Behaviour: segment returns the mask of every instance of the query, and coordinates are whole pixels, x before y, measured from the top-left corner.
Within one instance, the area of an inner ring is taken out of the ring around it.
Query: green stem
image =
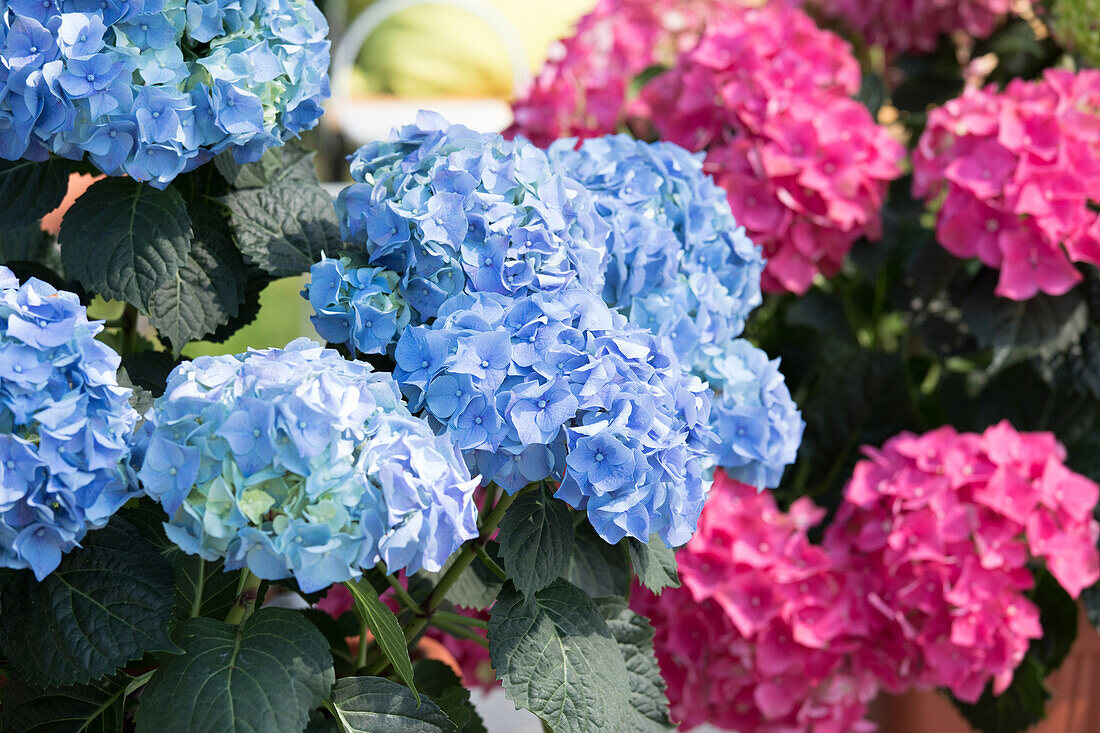
[[[138,332],[137,332],[139,313],[136,307],[127,303],[119,320],[119,326],[121,334],[121,347],[123,356],[137,351]]]
[[[394,591],[399,601],[408,609],[412,611],[417,615],[422,615],[423,611],[421,607],[412,597],[396,577],[388,573],[384,563],[380,563],[379,568],[388,583]]]
[[[506,573],[496,561],[488,554],[483,545],[477,544],[474,548],[477,556],[490,570],[495,575],[501,580],[506,580]]]
[[[433,619],[438,619],[449,624],[473,627],[485,630],[488,628],[488,622],[482,619],[472,617],[447,611],[437,610],[433,615]]]
[[[479,514],[479,524],[489,514],[496,501],[499,489],[495,483],[491,483],[486,487],[486,491]]]
[[[515,494],[510,495],[506,493],[499,499],[490,513],[485,517],[479,537],[465,543],[453,563],[443,575],[423,606],[425,614],[415,619],[405,630],[406,641],[411,643],[421,635],[431,616],[442,603],[446,595],[472,562],[476,555],[476,548],[488,540],[496,530],[507,509],[520,494],[530,489],[531,485]]]
[[[243,573],[236,603],[230,611],[226,618],[226,623],[240,624],[251,615],[259,601],[258,592],[262,579],[246,569]]]
[[[367,660],[367,653],[369,645],[367,638],[369,631],[369,626],[364,615],[360,615],[357,606],[356,613],[359,623],[359,643],[357,651],[355,665],[356,669],[360,669],[366,666]]]
[[[448,623],[437,618],[433,618],[431,624],[446,633],[457,638],[472,641],[488,648],[488,640],[483,636],[468,628],[461,626]]]

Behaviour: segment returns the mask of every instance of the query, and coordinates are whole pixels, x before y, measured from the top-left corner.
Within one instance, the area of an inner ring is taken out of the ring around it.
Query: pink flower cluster
[[[511,130],[543,144],[562,136],[588,137],[617,131],[625,122],[645,133],[652,131],[692,151],[707,151],[706,170],[728,191],[732,212],[770,259],[762,283],[769,290],[807,291],[816,273],[833,274],[856,239],[880,237],[882,203],[889,181],[899,176],[904,149],[852,96],[860,87],[860,67],[842,38],[820,28],[792,2],[777,0],[769,3],[694,1],[603,0],[582,23],[515,108],[516,122]],[[628,86],[637,74],[657,63],[672,67],[644,84],[637,99],[628,101]]]
[[[998,693],[1008,685],[1031,640],[1042,635],[1037,607],[1022,593],[1034,584],[1028,560],[1043,559],[1054,578],[1074,597],[1100,578],[1096,543],[1100,528],[1092,516],[1100,491],[1095,483],[1063,466],[1064,450],[1050,433],[1020,434],[1004,421],[980,434],[959,433],[949,426],[918,436],[902,432],[879,449],[865,449],[869,459],[857,464],[841,506],[826,535],[825,547],[839,567],[848,569],[867,604],[868,642],[857,651],[857,666],[872,671],[885,687],[895,692],[911,687],[944,686],[962,700],[975,701],[991,678]]]
[[[808,4],[815,6],[826,16],[840,20],[851,29],[861,34],[867,43],[881,45],[891,52],[921,51],[929,52],[935,49],[940,34],[961,31],[977,37],[989,36],[1003,20],[1011,8],[1012,0],[809,0]]]
[[[875,729],[862,718],[877,689],[872,677],[854,673],[847,659],[859,643],[862,610],[855,590],[822,549],[810,543],[805,533],[823,514],[807,499],[797,501],[788,515],[778,511],[772,495],[728,478],[719,471],[694,538],[677,554],[683,587],[665,590],[658,598],[643,590],[636,591],[631,605],[654,622],[656,654],[668,688],[673,717],[687,728],[709,722],[727,729],[758,733],[809,731],[816,733],[848,733]]]
[[[617,132],[625,119],[629,89],[633,79],[650,67],[658,64],[672,65],[679,53],[694,46],[707,23],[715,22],[739,9],[736,0],[600,0],[594,9],[580,20],[574,34],[551,48],[550,59],[523,97],[514,104],[515,121],[510,133],[523,135],[542,148],[562,137],[593,137]]]
[[[1100,192],[1100,71],[1048,70],[1037,83],[1015,79],[1000,93],[993,87],[966,90],[963,95],[932,111],[914,157],[914,193],[919,196],[944,196],[936,230],[941,244],[954,255],[965,258],[977,257],[987,266],[1001,270],[996,294],[1022,301],[1040,292],[1060,296],[1075,286],[1083,277],[1072,262],[1100,263],[1100,217],[1095,209]]]
[[[824,515],[805,497],[780,513],[772,497],[718,473],[694,537],[677,555],[682,585],[657,597],[639,588],[631,604],[655,623],[655,649],[668,690],[673,716],[688,728],[708,722],[729,729],[758,733],[842,733],[873,730],[863,714],[880,687],[899,693],[914,687],[947,687],[963,700],[975,700],[991,680],[998,692],[1008,685],[1031,640],[1042,635],[1038,610],[1023,593],[1033,585],[1031,562],[1042,559],[1055,579],[1074,597],[1100,578],[1100,560],[1096,548],[1100,525],[1092,517],[1100,486],[1064,467],[1064,450],[1050,433],[1019,433],[1003,422],[979,434],[961,434],[948,426],[920,436],[901,433],[858,464],[822,546],[811,545],[806,533]]]
[[[676,67],[644,87],[638,107],[662,137],[693,150],[707,150],[706,169],[727,192],[734,216],[769,259],[762,283],[767,290],[805,293],[817,273],[833,275],[854,243],[862,237],[881,237],[881,208],[890,181],[898,176],[905,149],[885,128],[876,124],[867,109],[849,96],[860,89],[860,68],[841,38],[818,28],[804,12],[783,3],[744,11],[729,22],[710,28],[693,50],[682,55]]]

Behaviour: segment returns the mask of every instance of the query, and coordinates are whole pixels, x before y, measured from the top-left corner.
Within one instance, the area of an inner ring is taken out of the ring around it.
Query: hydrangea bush
[[[321,114],[320,102],[328,96],[328,27],[323,16],[310,0],[251,0],[244,2],[163,0],[84,3],[74,0],[4,3],[0,10],[0,34],[5,46],[0,64],[5,82],[0,102],[0,158],[42,160],[51,155],[90,162],[107,175],[124,175],[162,188],[179,175],[230,149],[240,162],[255,161],[264,150],[313,127]]]
[[[846,733],[872,730],[877,692],[935,688],[981,733],[1019,733],[1044,717],[1047,677],[1071,652],[1081,612],[1099,618],[1100,288],[1096,251],[1097,86],[1082,3],[908,2],[840,3],[787,0],[599,1],[516,103],[515,125],[504,136],[465,129],[429,112],[340,160],[318,160],[294,138],[316,124],[327,89],[326,22],[308,0],[16,1],[0,6],[0,723],[4,730],[370,732],[401,728],[457,733],[484,729],[468,691],[495,687],[558,733],[657,730],[713,724],[749,733]],[[257,316],[267,284],[287,277],[304,283],[313,329],[284,312],[285,341],[223,344]],[[67,196],[70,173],[106,174],[79,196]],[[350,181],[335,200],[318,179]]]

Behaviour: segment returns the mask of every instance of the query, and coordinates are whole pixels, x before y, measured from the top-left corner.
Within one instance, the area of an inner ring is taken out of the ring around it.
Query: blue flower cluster
[[[711,448],[716,461],[730,477],[757,487],[774,487],[778,485],[785,467],[793,463],[802,439],[805,424],[779,369],[779,359],[769,360],[767,354],[743,339],[737,339],[727,344],[721,355],[711,360],[703,376],[717,394],[712,405],[711,422],[717,438]]]
[[[308,298],[315,312],[311,319],[319,335],[328,342],[345,345],[351,353],[384,353],[410,320],[410,309],[397,291],[398,274],[376,267],[350,268],[348,258],[335,259],[322,256],[322,260],[311,268],[311,282],[302,295]]]
[[[118,508],[133,496],[128,475],[129,441],[138,417],[129,404],[130,391],[117,386],[118,355],[94,337],[103,328],[100,322],[90,322],[77,296],[32,278],[20,285],[9,269],[0,266],[0,566],[32,569],[39,581],[57,567],[63,554],[74,548],[89,530],[103,527]]]
[[[669,142],[647,143],[622,135],[587,139],[578,149],[572,139],[555,142],[548,151],[555,164],[593,193],[598,211],[611,227],[603,298],[610,306],[623,312],[631,321],[671,339],[682,362],[690,367],[708,361],[723,345],[741,334],[749,313],[762,302],[760,278],[765,263],[760,251],[735,222],[725,194],[702,170],[702,154],[695,155]]]
[[[209,559],[224,558],[227,569],[246,567],[263,579],[279,579],[293,575],[304,592],[310,592],[356,577],[382,559],[391,571],[438,570],[463,541],[477,537],[474,481],[449,440],[436,436],[425,422],[408,414],[394,380],[361,362],[351,362],[307,339],[298,339],[283,349],[271,349],[232,356],[204,357],[179,365],[169,377],[166,392],[157,400],[143,429],[144,450],[138,476],[146,493],[161,503],[171,518],[165,531],[182,550]]]
[[[507,141],[498,135],[476,133],[460,125],[450,126],[437,114],[421,112],[416,123],[395,131],[390,141],[367,144],[350,157],[353,184],[339,193],[337,208],[344,240],[365,247],[358,261],[343,264],[381,268],[397,275],[396,292],[409,306],[413,325],[432,320],[449,297],[459,293],[494,293],[516,298],[531,292],[555,292],[575,283],[597,293],[603,286],[606,228],[585,188],[553,170],[545,152],[525,141]],[[315,322],[320,330],[343,333],[355,296],[324,302],[333,291],[334,265],[321,263],[313,273],[323,292],[308,294],[317,311]],[[352,332],[350,342],[367,344],[374,353],[386,350],[375,338]],[[373,271],[366,276],[348,276],[349,293],[358,288],[357,281],[374,279]]]
[[[43,160],[51,154],[77,160],[87,156],[104,174],[129,176],[162,187],[179,174],[192,169],[224,150],[232,150],[240,163],[255,160],[266,150],[315,125],[328,90],[329,45],[326,20],[310,0],[5,0],[0,7],[0,158]]]
[[[703,171],[702,158],[668,142],[649,143],[618,135],[587,140],[577,148],[573,140],[561,140],[550,147],[551,158],[566,174],[578,180],[596,196],[597,209],[610,225],[609,262],[603,296],[606,302],[640,326],[669,339],[681,363],[708,382],[716,394],[710,420],[715,433],[714,458],[732,476],[758,487],[776,487],[786,466],[794,461],[804,425],[776,363],[747,343],[737,340],[751,311],[762,302],[759,280],[765,263],[760,252],[734,220],[725,193]]]
[[[573,287],[554,293],[535,293],[516,298],[490,293],[454,296],[444,304],[432,324],[406,328],[395,349],[395,376],[409,398],[412,409],[421,410],[431,423],[451,437],[483,476],[510,491],[547,478],[561,483],[556,496],[587,515],[599,535],[612,544],[629,535],[644,542],[655,532],[670,546],[683,545],[693,534],[707,488],[703,478],[709,439],[709,393],[702,381],[685,373],[660,338],[631,325],[585,288]]]

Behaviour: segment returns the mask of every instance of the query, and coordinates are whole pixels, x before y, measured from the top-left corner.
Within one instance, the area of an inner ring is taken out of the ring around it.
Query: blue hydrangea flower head
[[[716,462],[733,478],[758,487],[774,487],[778,485],[785,467],[793,463],[802,439],[805,424],[780,372],[778,359],[770,360],[764,352],[742,338],[726,345],[722,355],[712,360],[703,376],[716,393],[712,407],[711,420],[715,435],[712,449]]]
[[[494,293],[459,294],[444,303],[433,323],[405,329],[395,349],[395,377],[412,403],[438,431],[450,435],[477,471],[509,492],[546,479],[561,483],[556,496],[587,515],[598,533],[611,544],[628,535],[645,542],[655,532],[671,547],[685,543],[694,531],[707,488],[704,480],[709,442],[709,393],[702,381],[684,372],[665,341],[631,324],[586,289],[576,285],[554,293],[533,293],[515,297]]]
[[[143,457],[138,476],[146,493],[161,503],[171,519],[165,526],[170,538],[185,551],[209,559],[224,558],[227,569],[247,568],[265,580],[293,576],[306,593],[359,576],[383,559],[391,571],[441,570],[443,562],[466,540],[477,537],[474,481],[452,443],[409,414],[393,379],[361,362],[349,361],[305,338],[281,348],[228,356],[204,357],[179,365],[169,377],[166,391],[155,403],[143,432]]]
[[[761,488],[778,486],[784,467],[793,462],[803,433],[801,415],[791,399],[778,365],[746,342],[737,340],[751,311],[762,302],[759,280],[765,264],[761,253],[733,218],[725,192],[703,172],[702,157],[668,142],[649,143],[621,135],[588,139],[578,146],[574,140],[561,140],[551,146],[550,157],[558,167],[592,191],[598,211],[610,225],[608,270],[602,295],[606,302],[636,324],[669,340],[681,364],[705,380],[716,393],[711,414],[714,460],[736,478]]]
[[[88,530],[103,527],[118,508],[134,495],[128,475],[129,441],[138,417],[129,403],[130,390],[119,388],[116,377],[120,356],[94,337],[102,330],[102,322],[90,322],[77,296],[32,278],[20,285],[9,269],[0,266],[0,567],[30,568],[40,580],[59,565],[62,555],[77,546]]]
[[[609,258],[603,296],[608,305],[626,314],[630,320],[672,340],[681,361],[692,367],[721,350],[721,345],[740,335],[750,312],[762,302],[760,278],[764,265],[763,255],[733,218],[725,192],[703,172],[702,157],[669,142],[649,143],[621,135],[587,139],[577,148],[575,139],[557,141],[548,152],[557,167],[592,191],[598,211],[610,225]]]
[[[179,174],[197,167],[222,151],[231,150],[239,162],[255,161],[264,151],[315,125],[328,92],[329,45],[325,18],[310,0],[104,0],[94,3],[81,0],[0,0],[0,76],[5,82],[0,91],[0,158],[42,160],[52,154],[76,160],[86,158],[108,175],[124,175],[162,187]]]
[[[602,289],[606,258],[606,225],[596,213],[589,193],[577,182],[555,171],[545,152],[523,140],[507,141],[501,135],[477,133],[458,125],[449,125],[436,114],[422,112],[415,123],[395,131],[389,141],[367,144],[350,157],[353,184],[339,193],[337,208],[344,240],[363,247],[343,265],[349,274],[354,267],[380,268],[396,275],[396,293],[409,307],[408,316],[413,326],[431,321],[448,298],[459,293],[492,293],[512,298],[535,292],[557,292],[573,283],[597,293]],[[332,266],[321,262],[313,272],[324,294],[309,293],[319,328],[326,329],[325,321],[347,322],[347,306],[330,298]],[[349,287],[338,294],[349,302],[356,300],[354,280],[372,280],[377,270],[348,277]],[[354,325],[348,340],[352,343],[374,344],[372,351],[386,351],[372,336],[363,337]],[[343,323],[331,325],[332,330],[344,331]]]

